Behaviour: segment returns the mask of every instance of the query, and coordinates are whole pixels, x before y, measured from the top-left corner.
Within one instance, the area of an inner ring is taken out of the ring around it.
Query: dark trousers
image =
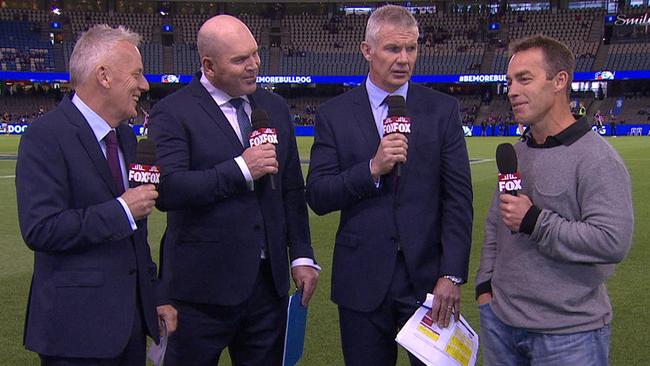
[[[403,257],[401,252],[398,256],[390,288],[386,296],[378,308],[370,312],[361,312],[348,309],[339,306],[339,313],[341,337],[344,358],[346,366],[365,366],[369,365],[378,366],[394,366],[397,359],[397,344],[395,340],[398,331],[413,314],[418,307],[414,290],[411,284]],[[409,354],[411,365],[424,365],[417,358]]]
[[[145,366],[146,362],[146,342],[145,327],[142,314],[142,305],[137,301],[132,331],[128,342],[125,348],[118,357],[110,359],[88,358],[73,358],[39,355],[41,360],[41,366]]]
[[[288,296],[278,297],[274,286],[269,261],[263,260],[254,290],[249,299],[243,303],[235,306],[224,306],[176,301],[179,318],[178,328],[169,340],[165,362],[165,366],[212,366],[217,365],[222,352],[227,346],[233,365],[254,365],[273,366],[282,364]]]

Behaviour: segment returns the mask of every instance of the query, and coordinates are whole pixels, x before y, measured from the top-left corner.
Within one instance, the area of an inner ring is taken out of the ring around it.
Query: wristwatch
[[[445,275],[441,277],[450,280],[454,285],[459,286],[465,282],[460,278],[455,276],[449,275]]]

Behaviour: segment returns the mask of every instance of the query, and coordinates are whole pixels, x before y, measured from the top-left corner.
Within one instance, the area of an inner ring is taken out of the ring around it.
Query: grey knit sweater
[[[586,120],[581,120],[563,132],[564,138],[553,147],[538,147],[521,141],[515,147],[518,158],[524,193],[530,197],[534,205],[526,216],[530,234],[521,232],[512,234],[502,221],[498,207],[498,191],[495,195],[485,225],[485,236],[477,278],[477,293],[492,291],[491,308],[500,320],[511,326],[537,332],[561,334],[592,330],[611,323],[612,311],[605,283],[614,270],[614,265],[622,260],[630,249],[634,224],[630,177],[622,160],[615,150],[600,136],[586,127]]]

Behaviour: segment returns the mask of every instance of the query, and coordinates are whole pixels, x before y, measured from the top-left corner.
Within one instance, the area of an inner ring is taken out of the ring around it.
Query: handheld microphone
[[[411,126],[411,119],[406,114],[406,103],[404,97],[397,95],[392,95],[387,97],[386,102],[388,106],[388,113],[386,118],[383,123],[383,127],[384,135],[395,133],[407,134],[411,132],[410,128]],[[401,176],[401,167],[402,163],[397,164],[397,176]]]
[[[136,150],[136,156],[135,163],[130,164],[128,172],[128,178],[130,188],[145,184],[151,184],[158,185],[160,181],[160,168],[156,164],[156,148],[154,142],[149,139],[143,139],[138,142]]]
[[[257,108],[252,111],[251,116],[252,131],[249,136],[249,143],[251,147],[257,146],[266,143],[270,143],[276,145],[278,144],[277,132],[275,128],[270,127],[270,121],[267,113],[263,109]],[[269,175],[271,187],[274,191],[276,189],[275,184],[274,175]]]
[[[512,144],[508,143],[503,143],[497,146],[496,157],[497,166],[499,171],[498,182],[499,192],[506,193],[516,196],[518,191],[522,189],[522,178],[517,170],[518,166],[517,157],[516,153]]]

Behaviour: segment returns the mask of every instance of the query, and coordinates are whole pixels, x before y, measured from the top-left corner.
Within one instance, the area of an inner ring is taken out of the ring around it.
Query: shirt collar
[[[531,135],[527,142],[527,146],[534,148],[550,148],[560,146],[560,145],[569,146],[575,142],[592,129],[586,117],[583,117],[573,123],[562,131],[557,134],[552,136],[548,136],[545,142],[541,144],[536,143],[532,137],[532,130]]]
[[[399,87],[395,92],[391,93],[384,90],[377,86],[371,81],[370,76],[366,77],[366,88],[369,98],[373,110],[378,108],[387,96],[392,95],[398,95],[404,97],[405,101],[407,95],[409,83],[408,82]]]
[[[200,82],[212,97],[218,105],[220,107],[221,107],[228,103],[231,99],[239,97],[246,101],[246,102],[250,103],[250,102],[247,96],[231,96],[224,91],[214,86],[205,76],[203,72],[201,72]]]
[[[77,96],[76,92],[71,101],[77,108],[81,113],[91,128],[97,140],[98,141],[102,141],[107,134],[112,130],[114,130],[108,123],[89,107]]]

